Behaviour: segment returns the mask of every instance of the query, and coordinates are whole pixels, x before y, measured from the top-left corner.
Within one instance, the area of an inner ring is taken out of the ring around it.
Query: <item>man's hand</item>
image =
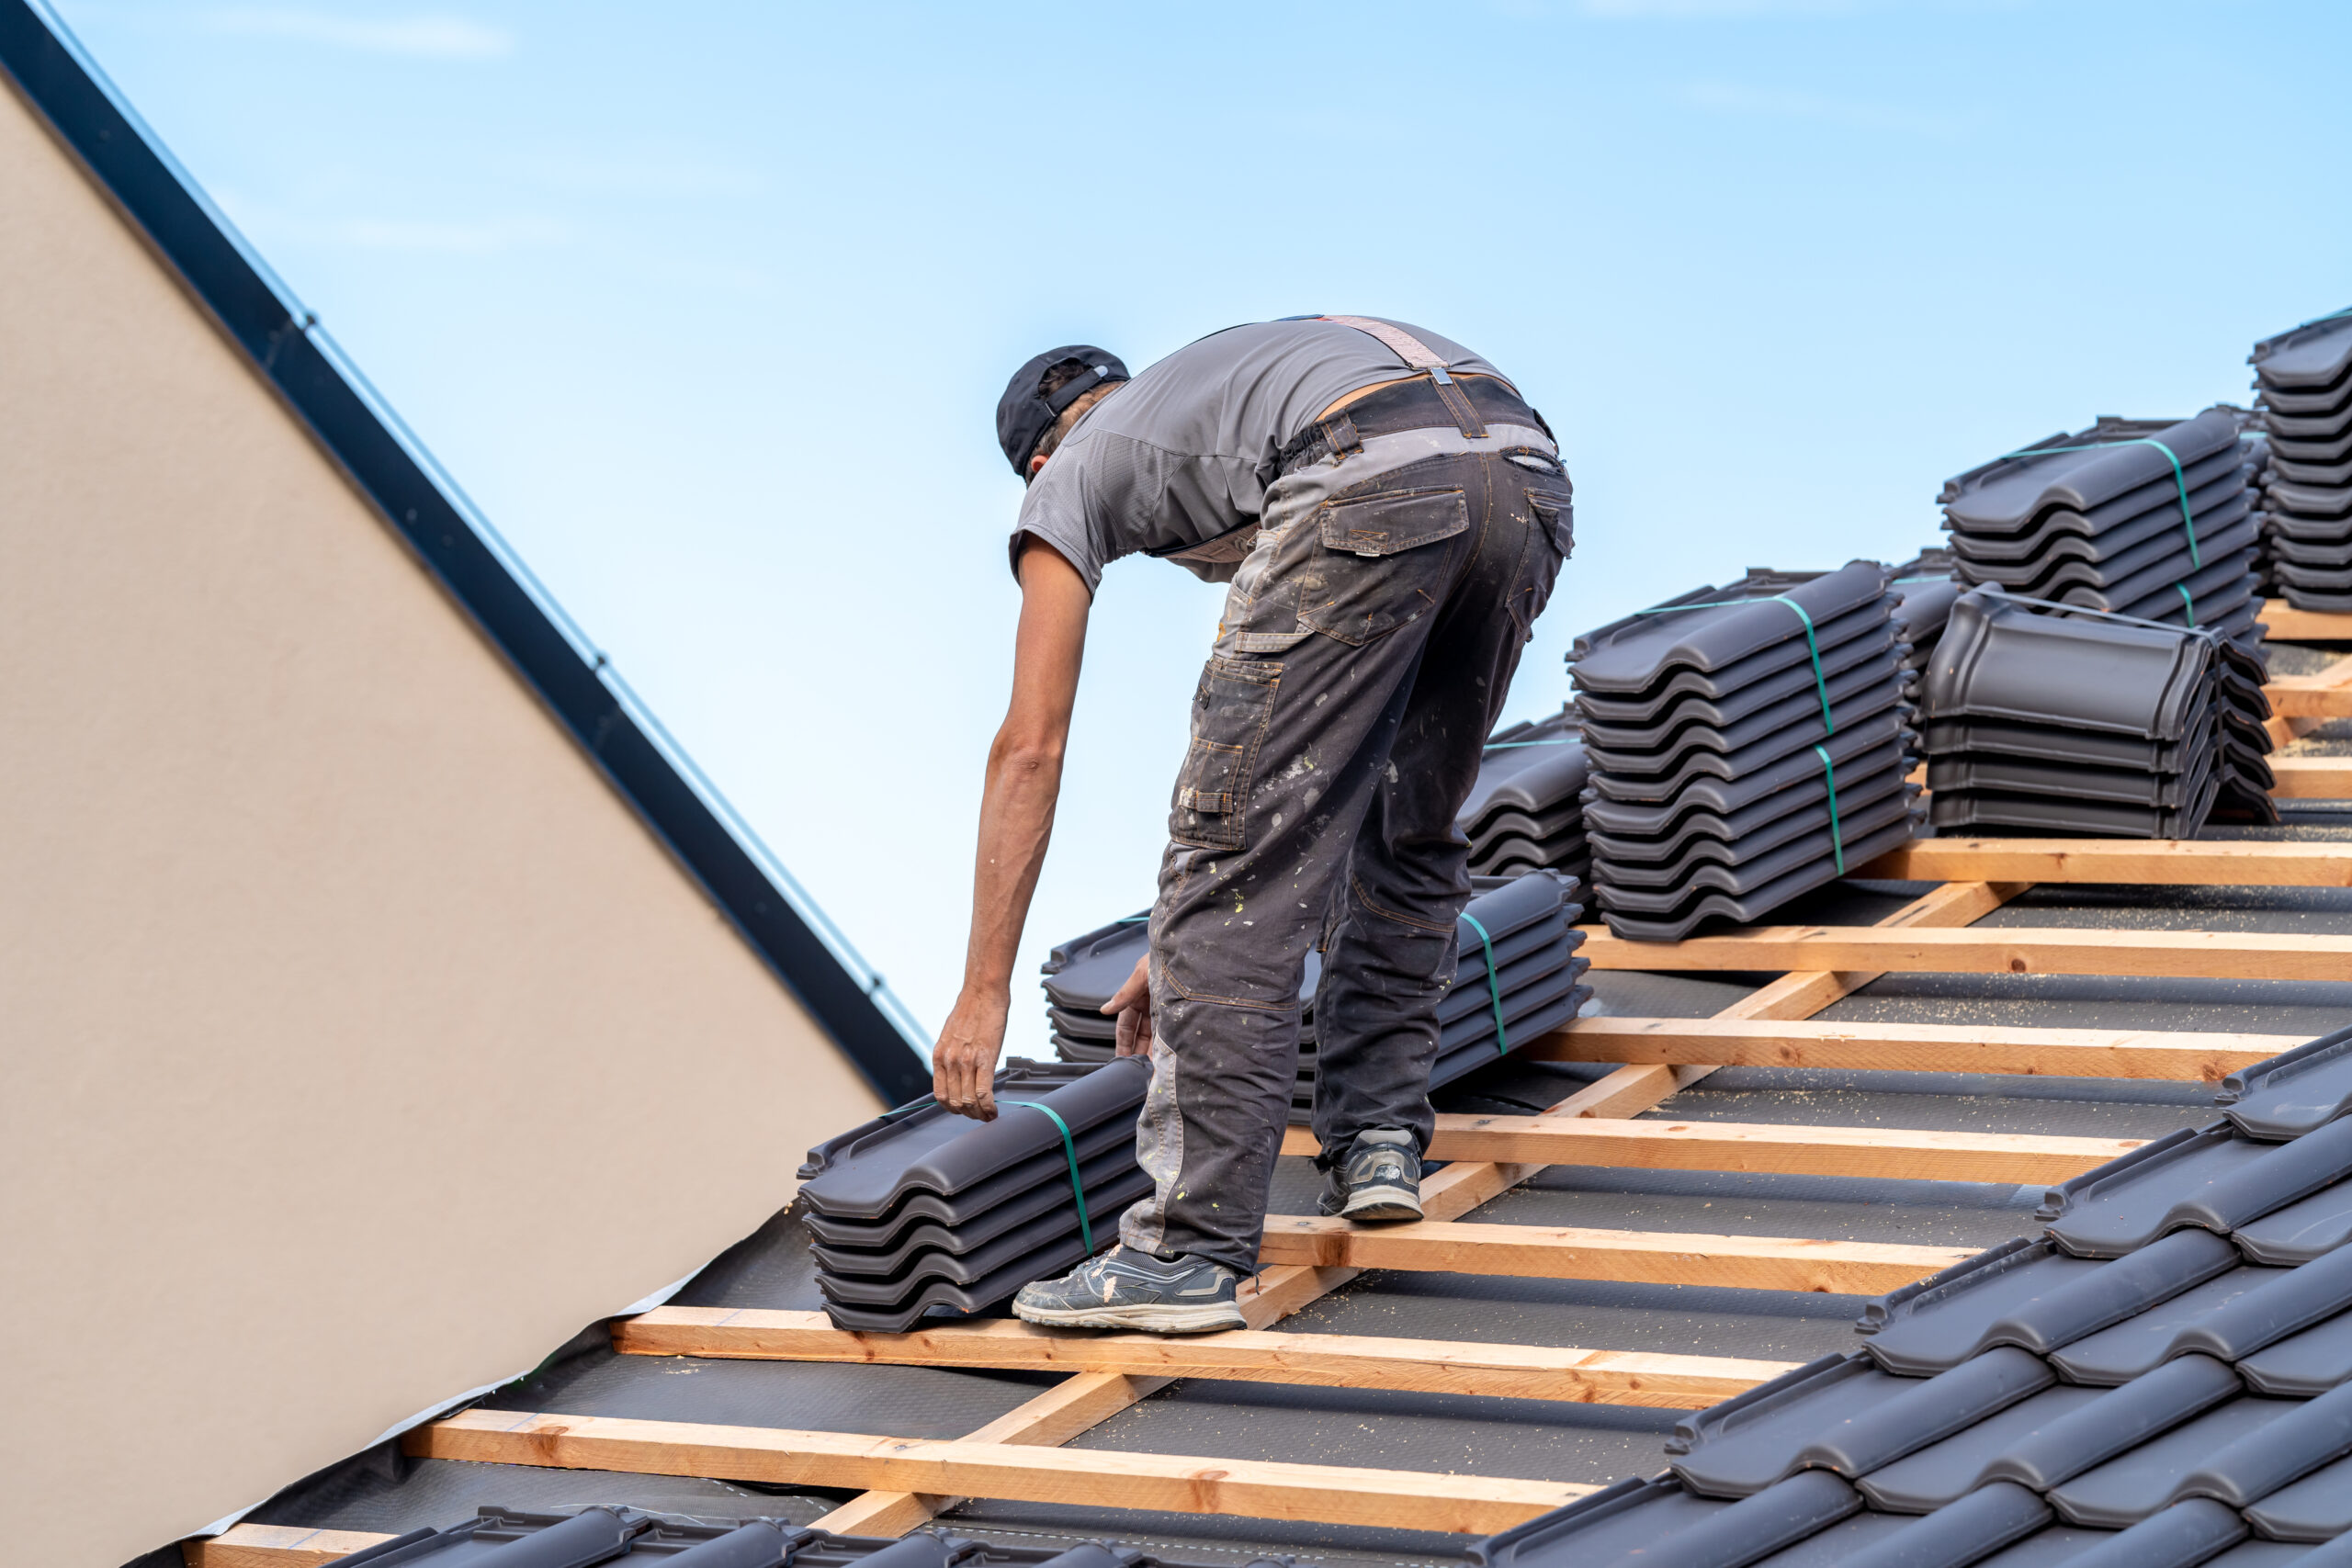
[[[1152,1036],[1148,953],[1137,960],[1136,967],[1110,1000],[1102,1006],[1101,1012],[1116,1015],[1116,1056],[1148,1055]]]
[[[992,1093],[992,1079],[1006,1030],[1008,999],[978,995],[967,988],[960,995],[933,1050],[933,1095],[938,1103],[951,1111],[984,1122],[993,1121],[998,1114]]]

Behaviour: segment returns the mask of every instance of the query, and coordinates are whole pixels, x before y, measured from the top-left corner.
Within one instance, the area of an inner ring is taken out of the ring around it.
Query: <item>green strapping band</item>
[[[1839,821],[1836,795],[1834,764],[1826,747],[1817,745],[1813,749],[1823,762],[1827,782],[1828,807],[1832,832],[1836,873],[1841,876],[1845,874],[1845,861],[1842,843],[1842,829]]]
[[[2173,469],[2193,570],[2201,570],[2201,560],[2183,466],[2176,454],[2162,442],[2152,438],[2130,438],[2122,440],[2068,446],[2037,447],[2006,454],[1996,461],[2050,454],[2093,451],[2136,445],[2152,446],[2165,454]]]
[[[1499,988],[1491,940],[1482,923],[1465,912],[1459,918],[1470,925],[1480,938],[1485,953],[1491,1002],[1498,1032],[1498,1054],[1508,1054],[1508,1046]]]
[[[2187,617],[2188,626],[2193,629],[2199,625],[2194,606],[2193,599],[2184,583],[2175,583],[2176,589],[2181,595],[2187,607]]]
[[[1780,602],[1795,611],[1803,623],[1811,657],[1817,692],[1824,715],[1826,732],[1834,736],[1835,727],[1813,619],[1804,607],[1783,593],[1753,599],[1663,606],[1638,611],[1637,615],[1663,615],[1687,611],[1743,606],[1768,602]]]
[[[1485,750],[1545,746],[1582,744],[1582,737],[1562,737],[1558,738],[1522,741],[1502,742],[1488,742],[1481,749]]]
[[[1069,1166],[1070,1182],[1076,1201],[1082,1240],[1090,1257],[1093,1251],[1091,1224],[1073,1136],[1064,1119],[1049,1106],[1038,1101],[1008,1099],[996,1101],[1000,1105],[1022,1106],[1040,1111],[1049,1117],[1059,1131]],[[882,1113],[885,1120],[939,1103],[935,1098],[926,1098]]]
[[[1023,1106],[1039,1111],[1047,1115],[1059,1131],[1069,1166],[1069,1179],[1076,1202],[1082,1240],[1089,1257],[1093,1251],[1091,1224],[1087,1211],[1087,1204],[1072,1134],[1063,1118],[1044,1102],[1017,1100],[1002,1100],[998,1104]]]

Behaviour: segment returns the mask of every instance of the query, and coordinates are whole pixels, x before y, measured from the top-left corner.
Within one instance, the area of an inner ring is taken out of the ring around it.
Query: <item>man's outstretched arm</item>
[[[1050,838],[1069,725],[1079,679],[1091,594],[1083,578],[1057,550],[1032,537],[1026,541],[1017,562],[1023,599],[1016,637],[1013,688],[1008,714],[990,748],[981,806],[970,933],[963,987],[933,1050],[934,1096],[942,1105],[986,1122],[997,1114],[990,1086],[1006,1029],[1012,973],[1021,935]]]

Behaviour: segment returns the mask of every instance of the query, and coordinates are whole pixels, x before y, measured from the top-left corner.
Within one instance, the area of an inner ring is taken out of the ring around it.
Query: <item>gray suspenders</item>
[[[1408,332],[1385,321],[1348,315],[1328,315],[1316,318],[1363,332],[1388,347],[1410,369],[1429,373],[1441,401],[1465,439],[1483,439],[1488,433],[1464,393],[1451,375],[1444,360]]]

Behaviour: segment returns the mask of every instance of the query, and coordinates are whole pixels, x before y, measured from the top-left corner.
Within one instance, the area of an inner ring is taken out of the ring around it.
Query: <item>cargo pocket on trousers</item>
[[[1351,645],[1361,645],[1434,611],[1442,603],[1454,552],[1428,547],[1465,532],[1469,525],[1466,498],[1460,488],[1390,492],[1325,503],[1320,519],[1321,554],[1299,573],[1298,622]]]
[[[1170,817],[1170,835],[1176,842],[1213,850],[1238,850],[1244,846],[1243,817],[1252,775],[1283,668],[1280,663],[1212,656],[1203,674],[1194,701],[1190,748],[1179,779]]]
[[[1574,546],[1572,495],[1530,489],[1525,492],[1537,522],[1548,534],[1555,547],[1564,560],[1572,554]]]

